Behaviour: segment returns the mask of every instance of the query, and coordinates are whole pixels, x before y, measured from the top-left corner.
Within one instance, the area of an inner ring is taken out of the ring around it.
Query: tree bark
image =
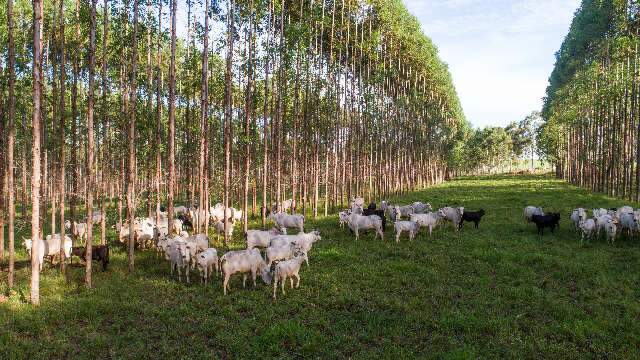
[[[40,174],[41,168],[40,164],[41,154],[41,150],[40,152],[42,104],[41,105],[42,78],[41,74],[42,70],[42,27],[43,15],[42,17],[43,5],[42,0],[32,0],[33,12],[33,100],[32,123],[32,164],[31,197],[32,212],[31,221],[31,237],[32,241],[31,258],[31,277],[30,300],[33,305],[39,305],[40,301],[39,282],[40,282],[39,271],[40,266],[38,253],[45,250],[40,248],[39,244],[40,236]]]
[[[15,161],[14,157],[15,145],[15,82],[16,78],[15,71],[15,47],[13,31],[14,31],[13,12],[13,0],[7,0],[8,36],[8,119],[7,131],[8,133],[7,142],[7,170],[8,208],[9,212],[8,221],[8,249],[9,253],[8,282],[8,288],[12,290],[14,281],[15,265],[15,186],[14,182],[15,176]]]

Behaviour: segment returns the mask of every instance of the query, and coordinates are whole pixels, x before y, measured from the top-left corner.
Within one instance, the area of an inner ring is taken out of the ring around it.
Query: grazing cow
[[[558,213],[550,213],[546,215],[533,215],[531,221],[536,224],[538,233],[539,235],[543,235],[544,228],[546,227],[550,228],[551,232],[554,233],[555,228],[559,228],[560,214]]]
[[[464,211],[462,215],[462,217],[459,224],[459,228],[462,228],[465,221],[470,222],[474,222],[475,228],[478,228],[479,223],[481,219],[485,214],[485,210],[484,209],[480,209],[480,210],[476,212],[470,211]]]
[[[102,263],[103,272],[107,270],[107,266],[109,263],[109,245],[93,245],[92,248],[92,260],[100,262]],[[77,256],[84,261],[86,258],[86,247],[73,247],[71,255]]]
[[[281,246],[289,244],[294,244],[298,246],[304,253],[308,253],[311,249],[313,244],[321,239],[320,232],[316,230],[306,233],[301,232],[295,235],[283,235],[277,236],[271,239],[270,246]]]
[[[254,248],[250,250],[229,251],[221,257],[220,264],[224,275],[223,288],[224,295],[230,290],[229,281],[230,277],[236,273],[243,273],[243,287],[246,286],[247,273],[251,273],[253,280],[254,288],[256,285],[256,281],[257,273],[260,272],[263,280],[267,285],[271,284],[272,278],[266,263],[260,254],[259,250]]]

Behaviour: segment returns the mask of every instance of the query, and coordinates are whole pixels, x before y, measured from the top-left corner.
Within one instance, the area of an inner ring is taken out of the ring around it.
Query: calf
[[[285,294],[285,282],[288,276],[290,279],[292,289],[294,286],[294,282],[293,278],[295,277],[297,281],[296,288],[299,288],[300,284],[300,278],[299,273],[302,263],[306,260],[308,261],[306,253],[301,253],[294,258],[290,260],[284,261],[277,264],[274,270],[274,274],[273,279],[274,283],[273,298],[276,299],[276,295],[278,282],[280,282],[283,295]]]
[[[400,237],[403,231],[407,231],[409,234],[409,240],[412,242],[420,228],[420,224],[414,221],[395,221],[394,226],[396,233],[396,242],[399,243],[400,241]]]
[[[550,228],[552,233],[554,233],[555,228],[559,228],[560,214],[558,213],[550,213],[546,215],[532,215],[531,221],[536,224],[537,228],[538,234],[543,235],[544,228],[546,227]]]
[[[201,276],[201,283],[207,284],[210,277],[213,269],[215,269],[217,275],[219,271],[219,264],[217,252],[216,248],[209,248],[197,255],[197,263]]]
[[[459,225],[460,230],[462,228],[465,221],[470,222],[474,222],[475,226],[475,228],[478,228],[480,222],[482,217],[486,214],[484,209],[480,209],[480,210],[476,212],[470,211],[464,211],[461,218]]]

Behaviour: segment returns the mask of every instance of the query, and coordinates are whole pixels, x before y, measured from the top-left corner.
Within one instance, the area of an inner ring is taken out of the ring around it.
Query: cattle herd
[[[383,240],[386,229],[387,218],[393,222],[396,242],[399,242],[403,233],[407,233],[410,241],[414,239],[421,227],[428,228],[430,236],[437,225],[446,222],[450,222],[456,232],[461,229],[465,221],[474,222],[476,229],[485,213],[484,208],[477,211],[469,211],[461,207],[444,207],[434,212],[430,203],[415,202],[408,205],[391,204],[385,201],[381,202],[379,210],[376,203],[371,203],[364,209],[364,198],[355,198],[350,201],[350,208],[338,213],[340,227],[347,226],[358,240],[361,231],[374,230],[374,238],[380,236]]]
[[[617,236],[624,233],[630,236],[640,231],[640,209],[635,209],[630,206],[623,206],[619,208],[596,208],[591,211],[592,217],[589,218],[587,209],[583,208],[575,208],[569,216],[575,230],[580,232],[581,236],[581,243],[585,240],[590,240],[604,236],[609,242],[613,242]],[[560,217],[559,213],[545,213],[541,207],[527,206],[524,210],[524,216],[526,221],[535,223],[538,229],[538,233],[542,235],[545,227],[549,227],[552,233],[559,227]]]
[[[211,247],[208,235],[203,233],[189,234],[194,228],[194,222],[198,226],[211,223],[217,235],[225,233],[225,217],[227,221],[226,231],[229,236],[233,235],[233,229],[242,216],[242,211],[218,204],[207,211],[179,206],[174,209],[174,217],[170,223],[168,213],[162,211],[156,216],[135,219],[133,224],[134,238],[138,247],[155,248],[159,257],[169,261],[171,276],[177,275],[178,281],[190,281],[190,273],[197,268],[202,284],[208,284],[214,273],[223,277],[222,285],[225,296],[230,289],[229,280],[233,274],[243,274],[243,288],[250,274],[255,287],[258,274],[267,285],[273,284],[273,296],[275,300],[278,284],[285,295],[285,282],[289,277],[291,288],[300,286],[300,270],[304,262],[309,267],[309,254],[314,243],[322,238],[319,231],[304,232],[305,219],[303,215],[287,213],[292,207],[292,200],[286,200],[272,210],[268,217],[274,224],[271,230],[248,230],[245,234],[246,249],[230,251],[220,255],[217,249]],[[434,228],[440,224],[451,223],[455,232],[459,231],[465,222],[473,222],[477,229],[486,210],[469,211],[461,207],[445,207],[435,210],[429,203],[417,202],[407,205],[391,204],[383,200],[379,206],[373,202],[365,208],[364,198],[355,198],[350,201],[350,208],[338,213],[340,227],[347,226],[357,241],[363,232],[372,231],[375,239],[379,236],[383,241],[388,221],[392,222],[396,243],[405,232],[410,241],[414,240],[421,228],[427,228],[430,237]],[[593,218],[588,218],[586,208],[575,208],[570,217],[575,229],[581,232],[581,240],[599,237],[602,232],[609,241],[613,241],[618,233],[626,232],[632,234],[640,230],[640,211],[628,206],[615,209],[592,209]],[[560,213],[545,213],[541,207],[528,206],[523,210],[526,221],[535,224],[541,236],[547,227],[553,232],[559,228]],[[53,234],[40,241],[39,248],[44,250],[39,255],[41,271],[44,258],[59,255],[61,246],[60,234]],[[73,260],[73,255],[85,259],[85,247],[72,247],[71,237],[65,235],[63,250],[66,258]],[[77,240],[85,239],[88,231],[86,222],[68,222],[64,225]],[[92,255],[94,260],[102,262],[104,272],[109,262],[109,246],[93,246]],[[124,243],[129,237],[130,226],[126,223],[115,227],[120,241]],[[24,239],[24,245],[29,255],[33,244],[31,239]],[[96,211],[93,216],[94,224],[99,223],[103,215]],[[287,234],[287,229],[293,229],[297,234]]]
[[[229,251],[220,256],[217,249],[209,247],[209,240],[206,234],[197,234],[189,236],[185,230],[175,227],[175,235],[169,235],[168,231],[154,230],[159,233],[156,248],[159,254],[169,261],[172,277],[175,271],[180,282],[183,272],[188,283],[191,270],[198,269],[202,283],[207,284],[213,272],[223,275],[223,291],[225,295],[230,289],[229,280],[233,274],[243,274],[243,288],[249,274],[255,287],[258,274],[267,285],[273,283],[273,297],[276,298],[277,284],[281,285],[282,294],[285,294],[285,282],[288,277],[292,287],[299,287],[300,283],[299,271],[304,261],[309,265],[308,255],[314,243],[321,239],[319,231],[304,232],[304,216],[279,212],[269,214],[269,218],[274,224],[274,228],[267,230],[249,230],[245,233],[246,249]],[[208,216],[213,222],[213,226],[218,234],[224,234],[224,222],[225,210],[219,204],[210,209]],[[226,214],[228,218],[227,234],[232,235],[238,214],[242,214],[240,210],[228,208]],[[153,218],[139,219],[139,223],[147,223],[149,227],[155,228]],[[294,235],[287,235],[287,228],[293,228],[299,232]],[[191,209],[190,219],[197,218]],[[264,257],[261,253],[260,249],[264,249]]]

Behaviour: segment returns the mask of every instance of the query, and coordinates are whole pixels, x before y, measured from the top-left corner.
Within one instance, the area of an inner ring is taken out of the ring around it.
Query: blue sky
[[[434,42],[439,49],[441,58],[448,64],[466,116],[474,127],[503,126],[512,121],[518,121],[534,110],[540,109],[550,73],[555,61],[554,54],[559,48],[572,20],[573,15],[581,0],[404,0],[409,11],[418,18],[424,31]]]

